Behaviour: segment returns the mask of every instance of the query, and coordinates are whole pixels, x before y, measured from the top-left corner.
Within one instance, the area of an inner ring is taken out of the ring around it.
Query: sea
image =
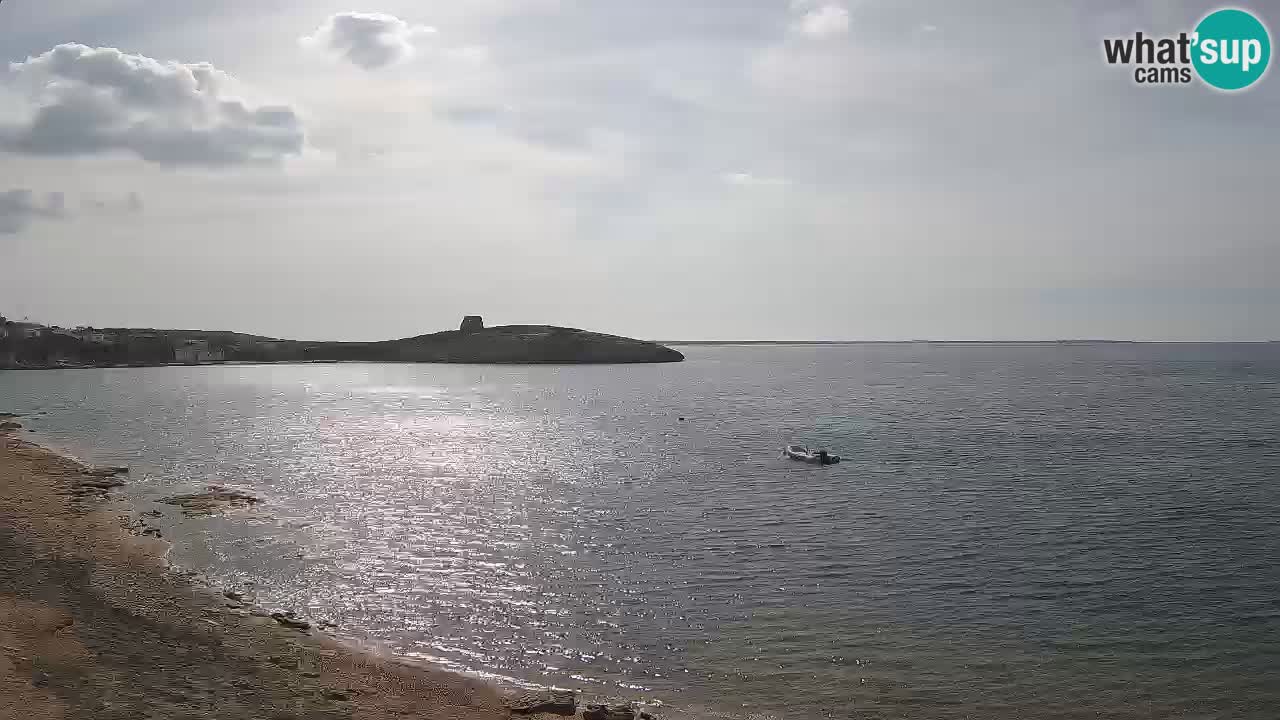
[[[688,346],[684,363],[659,365],[513,366],[418,364],[244,365],[0,372],[0,409],[22,413],[33,438],[92,462],[131,466],[124,495],[139,510],[157,510],[173,563],[200,573],[216,588],[244,589],[257,603],[334,624],[332,633],[370,649],[511,683],[645,702],[666,717],[1050,720],[1274,720],[1280,716],[1280,344],[918,343],[807,346]],[[213,484],[244,490],[263,500],[250,510],[192,519],[158,500]],[[823,468],[794,462],[779,452],[788,442],[827,448],[844,462]]]

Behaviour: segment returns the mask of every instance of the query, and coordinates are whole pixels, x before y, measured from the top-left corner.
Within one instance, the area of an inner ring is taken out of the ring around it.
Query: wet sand
[[[481,681],[438,670],[370,656],[325,639],[317,633],[307,636],[266,617],[257,617],[169,568],[163,560],[164,541],[125,530],[132,522],[128,506],[108,499],[105,491],[84,487],[102,480],[86,474],[89,468],[20,439],[15,431],[0,432],[0,719],[122,718],[191,719],[337,719],[430,718],[434,720],[485,720],[510,716],[498,689]]]

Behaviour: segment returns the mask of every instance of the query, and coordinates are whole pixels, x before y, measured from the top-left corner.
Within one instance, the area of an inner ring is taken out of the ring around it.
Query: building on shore
[[[174,346],[174,356],[175,362],[187,364],[196,364],[214,362],[221,362],[225,360],[225,351],[211,348],[208,340],[182,340]]]
[[[90,327],[83,327],[75,329],[74,336],[83,342],[96,343],[100,344],[113,342],[115,338],[113,333],[109,333],[103,330]]]

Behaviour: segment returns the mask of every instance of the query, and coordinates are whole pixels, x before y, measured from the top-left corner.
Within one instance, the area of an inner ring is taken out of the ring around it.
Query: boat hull
[[[841,460],[840,456],[828,454],[825,459],[816,453],[811,453],[804,449],[798,446],[788,446],[782,451],[786,456],[794,460],[808,464],[823,465],[838,464]]]

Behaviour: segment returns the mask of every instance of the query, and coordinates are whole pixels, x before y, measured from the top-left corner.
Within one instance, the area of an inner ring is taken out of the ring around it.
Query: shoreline
[[[107,494],[113,481],[74,459],[20,438],[13,426],[0,431],[0,700],[31,718],[321,718],[481,720],[511,717],[510,697],[496,684],[413,661],[373,655],[324,635],[300,632],[245,604],[199,584],[165,560],[169,545],[139,522],[130,505]],[[535,713],[523,717],[560,717]]]

